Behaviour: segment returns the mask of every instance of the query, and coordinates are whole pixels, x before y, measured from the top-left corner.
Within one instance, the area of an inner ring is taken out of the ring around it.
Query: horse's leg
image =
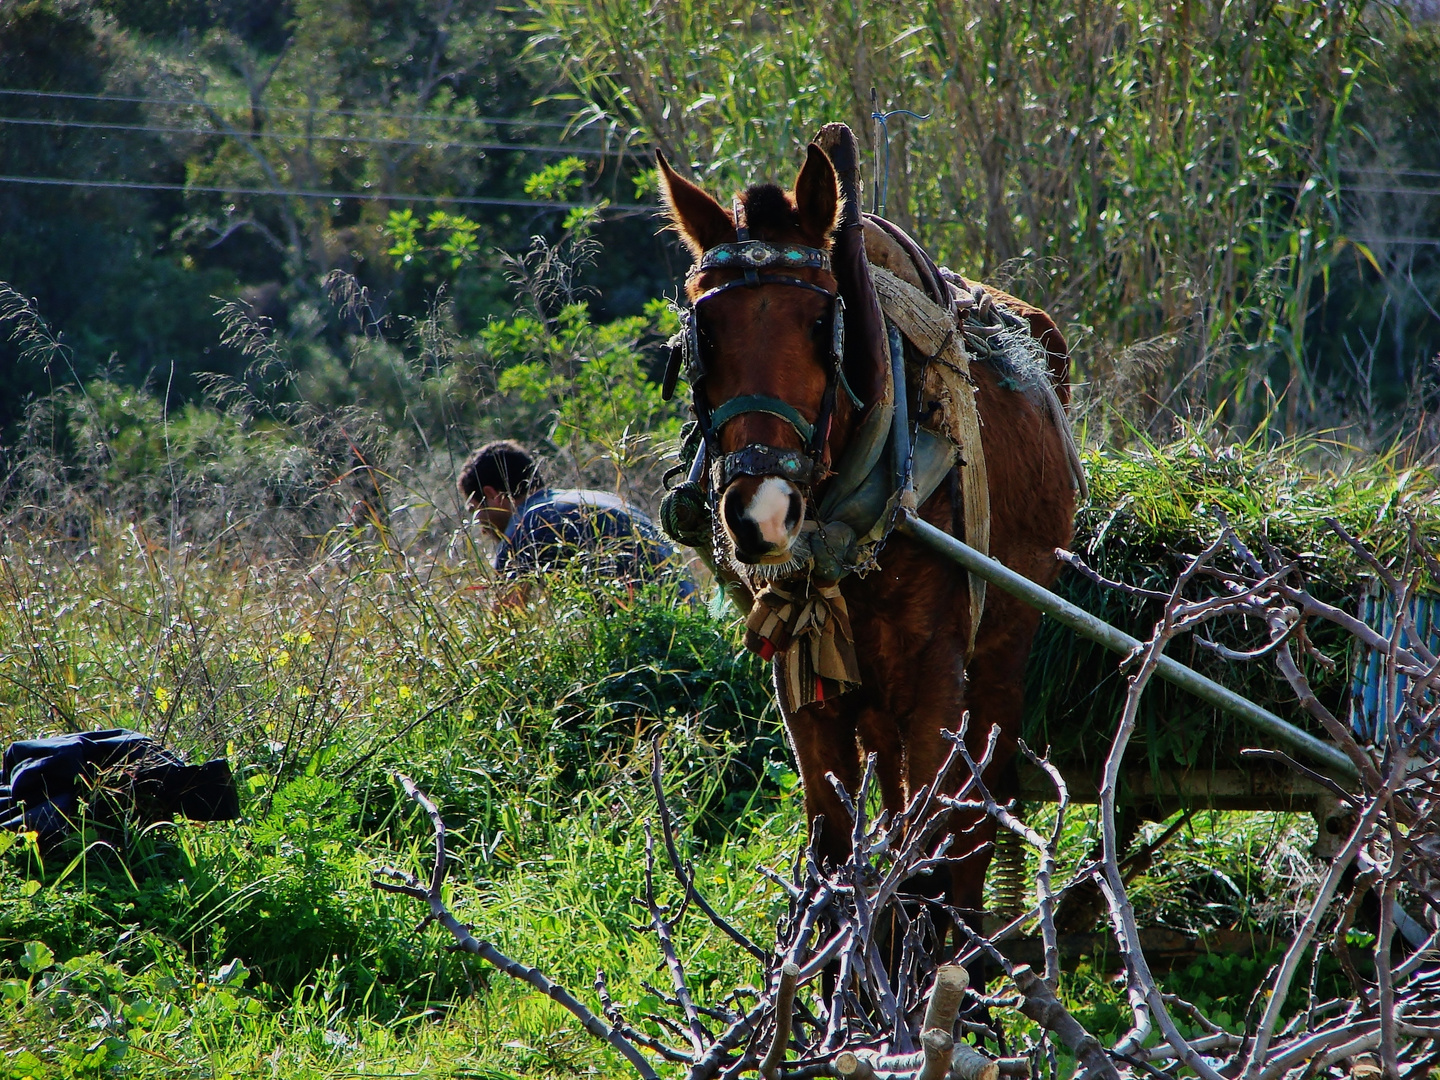
[[[813,830],[817,817],[823,817],[823,823],[812,837],[818,856],[836,867],[843,865],[850,855],[852,819],[825,774],[833,774],[853,798],[860,785],[859,757],[853,709],[846,707],[843,700],[838,702],[816,703],[791,712],[781,708],[802,784],[807,819]],[[782,666],[776,663],[777,683],[783,678]]]
[[[911,799],[925,786],[933,783],[953,745],[944,733],[957,730],[969,702],[970,691],[964,667],[950,639],[922,659],[921,669],[926,672],[925,688],[905,724],[907,785]],[[964,860],[948,870],[931,870],[907,881],[907,891],[943,901],[961,910],[978,930],[983,897],[983,883],[993,831],[984,815],[953,813],[947,827],[936,839],[937,845],[946,835],[954,835],[946,855]],[[963,786],[968,774],[963,762],[954,765],[940,788],[942,794],[953,795]],[[950,930],[949,920],[932,908],[932,916],[943,956],[961,943],[944,944]],[[973,717],[966,744],[977,759],[984,748],[984,735],[978,737]]]
[[[1009,767],[1015,754],[1023,717],[1025,672],[1033,636],[1041,613],[1014,598],[990,589],[977,649],[968,666],[966,701],[970,714],[966,745],[976,760],[984,750],[992,725],[1000,728],[994,754],[981,779],[1002,806],[1015,796],[1015,771]],[[956,907],[977,911],[983,909],[983,885],[992,852],[990,845],[995,838],[996,822],[984,814],[956,814],[955,829],[957,838],[951,853],[974,853],[952,869],[951,901]],[[968,778],[964,769],[952,774],[952,788]]]
[[[862,758],[872,754],[876,757],[875,777],[880,789],[882,808],[893,816],[905,809],[907,798],[904,767],[905,750],[893,707],[887,703],[870,700],[858,705],[855,714],[855,722]]]

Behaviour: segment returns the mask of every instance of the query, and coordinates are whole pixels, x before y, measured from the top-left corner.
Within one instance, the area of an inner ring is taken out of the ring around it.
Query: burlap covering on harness
[[[938,431],[958,448],[965,542],[983,554],[989,554],[990,526],[989,486],[981,437],[981,425],[970,368],[970,359],[953,309],[949,312],[927,298],[920,290],[886,270],[872,265],[871,272],[884,314],[926,360],[921,371],[922,387],[920,401],[938,403]],[[973,655],[976,635],[984,610],[986,582],[972,573],[969,577],[971,635],[966,656]]]
[[[784,658],[777,672],[777,689],[792,710],[815,701],[825,701],[827,683],[833,696],[857,687],[861,681],[847,606],[837,582],[824,582],[811,577],[766,584],[757,594],[746,624],[747,645],[766,659]]]

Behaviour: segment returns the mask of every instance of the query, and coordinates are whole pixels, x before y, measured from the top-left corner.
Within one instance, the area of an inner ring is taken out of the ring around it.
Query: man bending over
[[[644,512],[610,493],[588,490],[560,490],[547,488],[535,457],[515,442],[501,439],[477,449],[463,466],[457,483],[461,496],[488,530],[500,538],[495,557],[495,571],[508,578],[555,568],[579,559],[587,569],[613,579],[632,582],[654,580],[666,573],[678,576],[682,597],[696,591],[677,554]]]

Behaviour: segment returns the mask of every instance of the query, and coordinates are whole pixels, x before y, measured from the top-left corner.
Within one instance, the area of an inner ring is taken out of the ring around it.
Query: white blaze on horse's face
[[[804,498],[800,490],[789,481],[779,477],[758,477],[742,476],[732,481],[725,491],[721,504],[723,525],[738,562],[754,565],[782,564],[792,559],[792,548],[799,534],[805,508]]]

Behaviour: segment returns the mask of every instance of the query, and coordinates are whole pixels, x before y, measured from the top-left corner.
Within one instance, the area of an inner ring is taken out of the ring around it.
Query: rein
[[[782,476],[795,484],[813,485],[826,475],[823,458],[830,431],[838,386],[843,388],[857,408],[862,406],[844,378],[844,301],[838,293],[798,277],[772,271],[811,268],[831,272],[830,254],[820,249],[791,244],[776,244],[750,239],[742,205],[737,198],[734,208],[738,242],[713,247],[705,251],[687,276],[692,277],[707,270],[742,270],[744,276],[709,289],[681,311],[681,331],[670,341],[670,354],[662,386],[662,399],[672,398],[682,365],[692,391],[692,407],[710,466],[712,493],[721,492],[739,476]],[[826,385],[817,419],[812,425],[792,404],[771,395],[738,395],[711,409],[705,390],[707,367],[699,329],[700,306],[731,290],[775,285],[794,287],[819,293],[830,300],[830,355],[825,359]],[[774,415],[789,424],[799,437],[804,449],[798,451],[755,442],[728,454],[720,452],[719,431],[736,417],[756,413]]]

